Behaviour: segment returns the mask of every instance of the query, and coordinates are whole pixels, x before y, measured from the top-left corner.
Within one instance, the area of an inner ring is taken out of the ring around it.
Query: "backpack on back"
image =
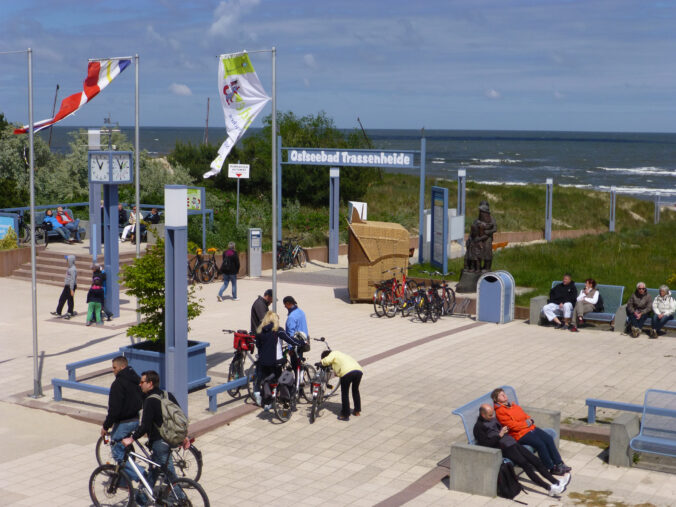
[[[500,467],[497,484],[497,490],[498,496],[505,498],[512,499],[518,495],[523,489],[516,476],[513,464],[510,462],[503,462]]]
[[[155,394],[149,396],[159,399],[161,404],[161,411],[163,420],[162,425],[158,428],[161,438],[168,443],[171,447],[175,447],[181,444],[187,436],[188,430],[188,419],[178,404],[171,401],[167,393],[163,391],[162,396]]]
[[[223,257],[223,261],[221,266],[220,271],[222,274],[226,274],[227,272],[232,271],[233,265],[234,264],[233,259],[234,255],[224,255]]]

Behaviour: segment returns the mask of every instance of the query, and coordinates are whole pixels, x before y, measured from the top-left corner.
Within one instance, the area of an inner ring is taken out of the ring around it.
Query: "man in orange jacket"
[[[492,391],[491,396],[494,402],[495,414],[501,425],[509,427],[509,433],[519,444],[531,446],[536,450],[541,460],[552,474],[563,476],[572,469],[564,464],[552,438],[548,433],[536,427],[534,421],[519,405],[510,402],[502,388],[498,388]]]

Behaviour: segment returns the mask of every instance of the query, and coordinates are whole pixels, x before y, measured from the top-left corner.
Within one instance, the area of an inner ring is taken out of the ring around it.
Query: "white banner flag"
[[[259,80],[247,53],[220,55],[219,60],[218,79],[219,93],[224,112],[226,129],[228,136],[219,149],[217,158],[211,163],[209,171],[204,174],[204,179],[220,173],[225,160],[232,148],[241,137],[252,122],[270,99],[266,94]]]

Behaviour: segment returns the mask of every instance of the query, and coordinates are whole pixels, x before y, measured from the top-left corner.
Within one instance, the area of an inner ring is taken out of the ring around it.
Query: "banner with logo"
[[[228,136],[219,149],[217,158],[211,163],[209,171],[204,174],[204,179],[219,173],[229,152],[270,99],[265,92],[260,82],[247,53],[234,54],[224,55],[219,56],[218,78],[219,94],[224,112],[226,129]]]

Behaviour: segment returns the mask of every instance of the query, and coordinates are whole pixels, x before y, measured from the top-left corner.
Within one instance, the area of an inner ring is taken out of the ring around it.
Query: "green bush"
[[[18,248],[17,239],[17,235],[13,228],[11,225],[8,229],[7,233],[4,238],[0,239],[0,250],[7,250],[14,249]]]

